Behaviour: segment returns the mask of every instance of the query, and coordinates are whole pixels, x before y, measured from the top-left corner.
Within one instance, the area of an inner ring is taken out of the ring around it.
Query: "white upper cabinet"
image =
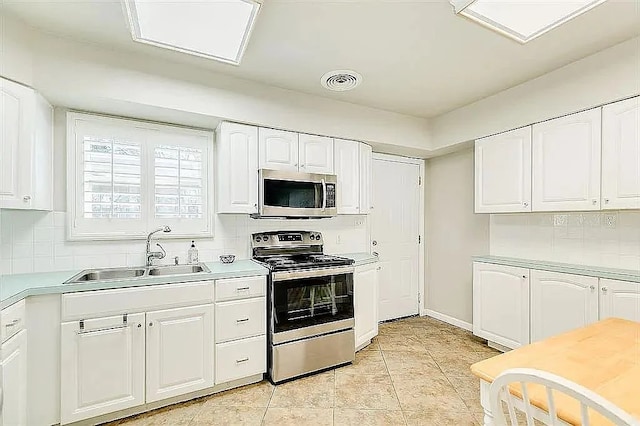
[[[506,347],[513,349],[529,343],[530,333],[530,318],[529,269],[484,263],[473,262],[473,334]]]
[[[640,322],[640,283],[620,281],[605,279],[600,279],[600,296],[599,300],[600,304],[600,319],[604,319],[612,317],[627,319],[633,321]]]
[[[53,154],[53,140],[52,136],[53,126],[53,110],[46,100],[32,89],[5,79],[0,78],[0,130],[2,134],[0,138],[0,208],[46,210],[52,210]]]
[[[640,96],[627,100],[604,106],[602,112],[602,209],[640,209]]]
[[[146,314],[147,325],[146,372],[146,402],[152,402],[211,387],[214,383],[213,374],[214,360],[213,304],[151,312]]]
[[[338,214],[360,214],[360,144],[355,141],[336,139],[334,144],[335,150],[335,165],[334,169],[337,176],[337,206]]]
[[[531,127],[529,126],[497,135],[477,140],[475,144],[475,213],[531,212]]]
[[[599,108],[533,125],[533,140],[532,195],[533,211],[579,211],[600,209],[600,187],[601,129],[601,109]]]
[[[363,143],[359,143],[360,161],[359,160],[360,167],[360,193],[359,214],[368,214],[370,213],[373,200],[373,181],[372,146]]]
[[[266,128],[259,128],[258,134],[259,142],[259,168],[287,171],[298,171],[299,148],[298,145],[298,133]]]
[[[257,127],[227,122],[222,122],[218,128],[217,133],[217,167],[218,171],[217,188],[217,213],[242,213],[249,214],[258,213],[258,132]]]
[[[334,142],[332,138],[305,134],[304,134],[299,134],[299,169],[301,172],[325,174],[333,174],[334,168]]]
[[[574,329],[586,326],[598,320],[598,278],[536,270],[531,270],[531,341],[535,342]]]
[[[145,313],[128,315],[125,324],[123,316],[119,316],[63,323],[61,327],[61,424],[66,424],[117,411],[141,405],[145,403]]]

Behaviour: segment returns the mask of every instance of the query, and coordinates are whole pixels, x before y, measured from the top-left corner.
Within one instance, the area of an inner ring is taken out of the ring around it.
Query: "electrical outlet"
[[[605,213],[604,216],[604,223],[605,227],[609,228],[614,229],[616,228],[617,220],[617,214],[615,213]]]
[[[339,233],[336,237],[336,242],[337,244],[341,244],[342,238],[341,240],[341,236]]]

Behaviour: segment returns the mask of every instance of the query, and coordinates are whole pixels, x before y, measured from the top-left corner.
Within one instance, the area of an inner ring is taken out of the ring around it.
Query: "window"
[[[171,237],[212,236],[212,225],[210,204],[211,172],[208,167],[212,162],[213,133],[209,132],[77,113],[69,113],[67,126],[68,138],[68,187],[69,239],[120,239],[145,237],[149,231],[164,224],[172,227]]]

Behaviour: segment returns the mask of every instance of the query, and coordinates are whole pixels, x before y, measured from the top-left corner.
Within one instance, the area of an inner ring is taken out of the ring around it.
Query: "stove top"
[[[347,266],[353,264],[354,260],[336,256],[321,254],[299,254],[295,255],[280,255],[258,256],[254,256],[254,260],[262,263],[272,271],[291,270],[302,269],[321,268],[335,266]]]

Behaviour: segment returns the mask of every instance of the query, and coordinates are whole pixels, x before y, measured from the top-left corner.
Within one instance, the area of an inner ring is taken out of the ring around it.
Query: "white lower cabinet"
[[[378,335],[378,274],[379,266],[375,263],[358,267],[355,269],[354,278],[354,306],[355,328],[355,345],[357,351],[370,342],[372,338]]]
[[[215,365],[216,377],[216,384],[220,384],[266,372],[266,356],[267,352],[266,341],[266,335],[258,336],[257,337],[233,341],[216,345]]]
[[[2,344],[1,353],[2,386],[1,388],[3,400],[2,404],[2,416],[0,420],[0,424],[6,426],[22,426],[27,424],[27,340],[27,330],[22,330]]]
[[[585,326],[598,321],[598,278],[537,270],[531,270],[531,341],[535,342],[567,331]]]
[[[477,262],[473,263],[473,334],[506,347],[513,349],[529,343],[529,329],[530,325],[529,306],[529,269]]]
[[[266,297],[260,297],[251,299],[216,303],[215,340],[219,343],[265,334],[266,326]]]
[[[640,283],[619,281],[607,279],[600,279],[600,294],[599,298],[600,308],[600,319],[612,317],[627,319],[633,321],[640,322]]]
[[[181,308],[146,313],[147,330],[146,349],[146,402],[152,402],[207,388],[213,386],[213,352],[214,348],[213,329],[213,304]]]
[[[145,404],[145,313],[122,315],[110,317],[61,323],[61,425]]]

